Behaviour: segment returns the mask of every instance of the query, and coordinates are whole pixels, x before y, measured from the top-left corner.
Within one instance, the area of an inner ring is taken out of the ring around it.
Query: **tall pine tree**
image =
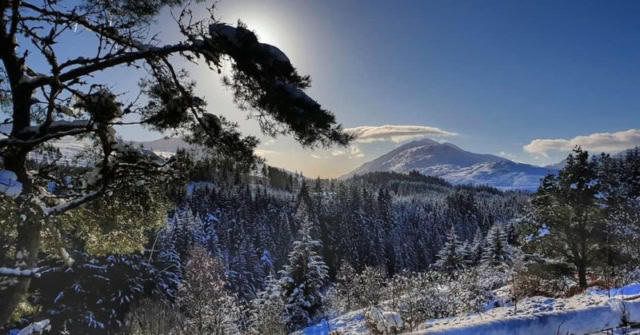
[[[438,259],[435,265],[440,269],[445,272],[450,274],[457,270],[464,268],[464,263],[461,251],[462,245],[458,238],[455,228],[453,225],[449,231],[446,235],[446,239],[445,243],[443,247],[438,254]]]
[[[512,263],[511,250],[508,241],[508,237],[502,224],[497,223],[492,226],[487,235],[486,246],[482,258],[482,264],[489,266],[498,266]]]
[[[287,323],[292,330],[309,324],[317,314],[322,305],[322,295],[321,290],[324,286],[328,278],[328,268],[322,258],[316,251],[320,246],[320,242],[312,239],[311,232],[310,222],[306,220],[301,222],[302,228],[301,228],[299,240],[294,242],[293,248],[288,257],[289,261],[280,272],[282,289],[285,300],[285,308],[287,316]],[[304,213],[300,213],[297,217],[305,217]]]

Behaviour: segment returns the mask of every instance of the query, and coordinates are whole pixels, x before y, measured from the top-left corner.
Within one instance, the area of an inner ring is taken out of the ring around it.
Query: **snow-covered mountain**
[[[428,139],[423,139],[405,144],[374,160],[366,163],[341,178],[345,178],[370,172],[383,171],[390,171],[404,173],[416,170],[425,175],[440,177],[454,184],[484,184],[503,189],[514,189],[535,190],[539,185],[540,178],[556,170],[514,162],[498,156],[487,154],[478,154],[466,151],[450,143],[441,143]]]

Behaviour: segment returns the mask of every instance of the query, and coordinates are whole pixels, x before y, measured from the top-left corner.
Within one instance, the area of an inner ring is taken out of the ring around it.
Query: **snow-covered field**
[[[585,334],[618,327],[625,321],[632,323],[640,323],[640,283],[621,288],[608,290],[590,289],[584,293],[567,299],[539,297],[531,297],[518,302],[517,307],[513,306],[492,308],[482,313],[475,313],[451,318],[426,321],[415,329],[403,334],[424,335],[436,334],[441,335],[514,335]],[[360,310],[345,314],[333,319],[307,328],[295,335],[325,335],[332,331],[338,331],[345,335],[358,335],[371,334],[365,327],[364,315],[367,310]]]

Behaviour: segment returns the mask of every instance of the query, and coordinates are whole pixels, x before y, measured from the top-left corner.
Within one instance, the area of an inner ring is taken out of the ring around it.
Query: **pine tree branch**
[[[88,65],[76,68],[60,74],[58,77],[61,82],[69,81],[116,66],[128,63],[132,63],[139,60],[152,58],[165,57],[175,53],[189,51],[194,51],[196,47],[194,44],[188,44],[181,43],[162,47],[154,47],[147,50],[126,53],[113,57],[104,59]],[[55,81],[54,76],[42,76],[35,79],[28,84],[32,89],[51,84]]]

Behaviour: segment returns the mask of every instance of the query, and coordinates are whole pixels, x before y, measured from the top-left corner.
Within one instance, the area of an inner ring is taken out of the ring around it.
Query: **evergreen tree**
[[[477,227],[473,241],[471,245],[471,249],[472,255],[470,260],[472,265],[477,265],[481,263],[482,257],[485,247],[486,243],[481,230],[480,227]]]
[[[396,273],[396,256],[393,236],[395,225],[393,214],[392,198],[387,188],[380,188],[378,194],[378,209],[383,232],[385,237],[384,240],[384,247],[385,263],[387,272],[391,277]]]
[[[438,254],[438,259],[435,264],[438,268],[445,272],[450,274],[457,270],[461,270],[464,266],[464,262],[461,251],[462,245],[458,238],[456,233],[455,226],[452,225],[451,229],[449,231],[446,235],[446,240],[444,245]]]
[[[200,220],[195,216],[189,207],[185,209],[176,211],[174,215],[173,220],[170,224],[173,228],[173,232],[175,240],[175,245],[183,264],[186,264],[191,251],[194,246],[197,230],[200,225]]]
[[[263,277],[261,262],[249,238],[245,236],[240,242],[237,248],[230,258],[227,271],[228,281],[229,286],[241,301],[248,301],[254,298],[257,291],[261,284],[260,281]]]
[[[608,236],[606,232],[605,210],[600,201],[601,193],[597,170],[597,163],[589,158],[589,153],[578,147],[567,158],[565,167],[556,174],[547,175],[542,181],[541,185],[532,201],[535,228],[538,232],[545,227],[550,233],[542,237],[539,244],[541,251],[550,257],[560,257],[571,263],[577,268],[579,285],[583,288],[587,286],[587,269],[594,264],[607,240],[603,240]]]
[[[609,267],[619,266],[623,264],[628,265],[636,263],[632,261],[640,256],[640,200],[640,151],[640,146],[625,152],[617,157],[612,157],[607,154],[602,154],[598,160],[598,180],[600,184],[599,204],[605,208],[605,217],[606,225],[603,252],[602,256]]]
[[[508,224],[504,227],[505,233],[507,237],[507,241],[509,245],[515,246],[519,246],[521,244],[520,243],[518,239],[518,232],[516,228],[516,221],[514,220],[510,220]]]
[[[462,260],[465,267],[471,266],[475,265],[473,263],[473,255],[474,257],[472,246],[468,241],[464,241],[460,250],[460,256]]]
[[[209,254],[216,257],[223,257],[219,238],[216,226],[220,223],[216,216],[209,214],[207,220],[207,224],[204,225],[204,232],[203,230],[204,237],[204,241],[203,246],[205,246]]]
[[[508,243],[507,235],[502,224],[494,224],[487,234],[486,245],[482,258],[482,264],[488,266],[498,266],[512,263],[511,249]]]
[[[287,317],[287,323],[292,330],[309,324],[317,314],[322,306],[322,295],[321,290],[324,286],[328,277],[328,268],[316,251],[320,246],[319,242],[311,238],[310,225],[308,221],[304,221],[300,233],[300,239],[294,242],[293,250],[289,254],[289,262],[280,272],[282,289],[285,300],[285,306]]]

